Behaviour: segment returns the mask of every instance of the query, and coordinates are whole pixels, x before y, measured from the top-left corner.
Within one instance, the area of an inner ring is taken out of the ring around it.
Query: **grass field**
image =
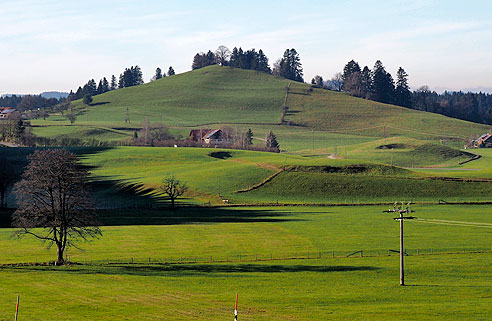
[[[133,258],[138,262],[147,262],[147,258],[207,257],[212,255],[216,260],[228,255],[232,261],[223,263],[149,264],[74,265],[65,267],[1,266],[0,319],[11,318],[17,293],[21,295],[21,317],[31,320],[81,320],[89,318],[103,320],[121,319],[186,320],[197,318],[204,320],[223,319],[232,316],[235,293],[239,292],[239,311],[242,320],[307,320],[320,319],[355,320],[422,320],[439,319],[454,320],[487,319],[491,312],[489,301],[492,288],[490,265],[492,261],[491,254],[435,254],[444,251],[459,252],[463,249],[490,249],[491,242],[492,210],[491,206],[417,206],[415,215],[421,220],[406,224],[406,248],[415,255],[407,256],[407,288],[398,287],[398,257],[384,255],[388,249],[398,249],[398,224],[392,220],[391,214],[382,214],[383,207],[342,207],[234,208],[221,210],[229,213],[199,213],[215,222],[219,216],[227,219],[219,223],[191,221],[192,213],[160,213],[163,224],[167,216],[182,217],[181,224],[104,227],[102,239],[82,245],[83,251],[73,249],[69,253],[74,261],[105,262],[108,257],[114,261]],[[11,229],[0,229],[0,263],[44,261],[54,258],[54,249],[43,252],[41,243],[33,239],[16,240],[9,238]],[[323,258],[315,259],[237,262],[239,254],[280,255],[308,252],[315,253],[322,250]],[[358,258],[329,258],[332,249],[340,256],[361,249],[373,255],[381,249],[381,256]],[[271,220],[261,222],[258,211]],[[414,250],[418,248],[422,251],[417,257]],[[434,249],[433,255],[428,255],[430,247]],[[249,221],[237,222],[238,217]],[[146,215],[157,216],[155,212]]]

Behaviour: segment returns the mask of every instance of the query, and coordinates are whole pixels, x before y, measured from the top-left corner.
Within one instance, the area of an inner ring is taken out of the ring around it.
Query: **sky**
[[[341,70],[348,61],[353,59],[363,66],[373,67],[376,60],[381,60],[388,72],[395,76],[398,67],[403,67],[409,75],[409,84],[415,89],[425,84],[435,90],[481,90],[492,92],[492,1],[416,0],[412,1],[396,0],[379,1],[375,0],[245,1],[179,1],[149,0],[131,1],[121,0],[87,1],[55,0],[0,0],[0,93],[34,94],[46,91],[73,91],[93,77],[97,81],[103,77],[117,76],[127,67],[139,65],[143,72],[145,81],[149,81],[158,66],[165,71],[172,65],[178,74],[190,70],[193,57],[197,52],[213,51],[219,46],[263,49],[272,64],[289,48],[295,48],[300,56],[304,71],[304,78],[308,83],[316,74],[328,79]]]

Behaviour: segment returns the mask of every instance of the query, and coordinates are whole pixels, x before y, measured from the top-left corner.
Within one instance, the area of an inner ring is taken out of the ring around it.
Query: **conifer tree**
[[[110,90],[114,90],[117,89],[117,84],[118,86],[117,81],[115,75],[112,75],[111,79]]]
[[[386,71],[381,61],[379,59],[375,64],[373,71],[373,77],[372,79],[374,100],[384,103],[392,103],[394,94],[394,84],[392,76]]]
[[[157,67],[154,78],[155,80],[160,79],[161,79],[163,75],[162,76],[162,72],[160,68],[158,67]]]
[[[176,75],[175,74],[175,72],[172,66],[170,66],[168,70],[168,71],[167,75],[170,76]]]
[[[103,93],[103,89],[102,78],[99,82],[99,85],[98,83],[96,94],[101,94]]]
[[[372,74],[370,69],[366,66],[362,69],[361,76],[361,87],[362,91],[360,96],[367,99],[371,99],[372,95]]]
[[[253,137],[253,133],[251,129],[250,127],[246,133],[244,141],[244,144],[246,147],[252,145],[253,143],[252,141]]]
[[[271,131],[267,134],[266,139],[266,148],[279,149],[279,145],[276,139],[276,135]]]
[[[286,78],[296,81],[303,82],[303,70],[302,65],[300,61],[300,58],[296,50],[294,48],[290,49],[286,49],[279,63],[279,75]]]
[[[109,84],[107,79],[105,78],[107,77],[103,77],[102,82],[102,93],[108,92],[110,90],[109,88]]]
[[[395,91],[395,104],[405,107],[410,107],[411,105],[411,92],[408,85],[408,75],[402,67],[400,67],[397,72],[397,79]]]

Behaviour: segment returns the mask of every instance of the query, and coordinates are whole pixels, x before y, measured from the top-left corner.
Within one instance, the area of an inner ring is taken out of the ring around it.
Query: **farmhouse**
[[[474,141],[474,147],[479,148],[492,148],[492,134],[484,134]]]
[[[191,130],[189,135],[191,140],[198,142],[202,142],[206,144],[213,145],[221,145],[229,143],[229,139],[223,132],[221,129],[199,129],[197,130]]]
[[[12,113],[16,111],[14,108],[8,107],[0,107],[0,119],[5,119],[9,118]]]

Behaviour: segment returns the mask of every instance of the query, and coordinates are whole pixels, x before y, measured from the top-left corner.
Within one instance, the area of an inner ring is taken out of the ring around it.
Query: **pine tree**
[[[279,145],[276,139],[276,135],[271,131],[267,134],[266,139],[266,148],[279,149]]]
[[[270,73],[272,72],[270,68],[268,63],[268,59],[262,50],[260,49],[258,53],[258,66],[256,70],[265,72]]]
[[[253,143],[252,141],[253,137],[253,133],[251,129],[249,128],[247,132],[246,133],[244,141],[244,144],[246,147],[252,145]]]
[[[125,87],[125,84],[123,74],[120,74],[118,84],[118,88],[120,88],[120,89]]]
[[[352,74],[356,72],[361,72],[361,70],[359,64],[353,60],[350,60],[345,66],[343,72],[343,81],[346,81],[350,76]]]
[[[359,64],[353,60],[350,60],[344,67],[342,78],[343,80],[343,85],[342,87],[343,91],[355,96],[361,96],[361,79],[360,75],[361,71]]]
[[[101,94],[103,93],[103,89],[102,78],[99,82],[99,85],[98,83],[96,94]]]
[[[176,75],[175,74],[175,72],[172,66],[170,66],[168,70],[168,71],[167,75],[170,76]]]
[[[234,47],[232,51],[231,56],[229,62],[229,66],[237,68],[239,67],[239,53],[237,47]]]
[[[372,85],[372,74],[370,69],[366,66],[362,69],[361,76],[361,85],[362,93],[361,97],[368,99],[371,99],[372,95],[373,86]]]
[[[162,72],[160,68],[158,67],[157,67],[154,78],[155,80],[163,78],[162,77]]]
[[[286,49],[279,63],[279,75],[286,78],[296,81],[303,82],[303,70],[301,62],[298,54],[296,50],[292,48],[293,49]]]
[[[104,77],[103,76],[102,83],[102,93],[108,92],[110,89],[109,90],[109,85],[108,80]]]
[[[373,71],[373,77],[372,79],[374,100],[379,102],[386,103],[392,103],[394,95],[394,84],[392,76],[386,71],[381,61],[379,59],[375,64]]]
[[[117,81],[115,75],[112,75],[111,79],[110,90],[114,90],[117,89]]]
[[[405,107],[410,107],[411,105],[411,92],[408,85],[408,75],[402,67],[400,67],[397,72],[397,79],[395,91],[395,104]]]
[[[94,79],[90,79],[86,85],[86,94],[93,96],[97,94],[97,87],[96,83]]]

